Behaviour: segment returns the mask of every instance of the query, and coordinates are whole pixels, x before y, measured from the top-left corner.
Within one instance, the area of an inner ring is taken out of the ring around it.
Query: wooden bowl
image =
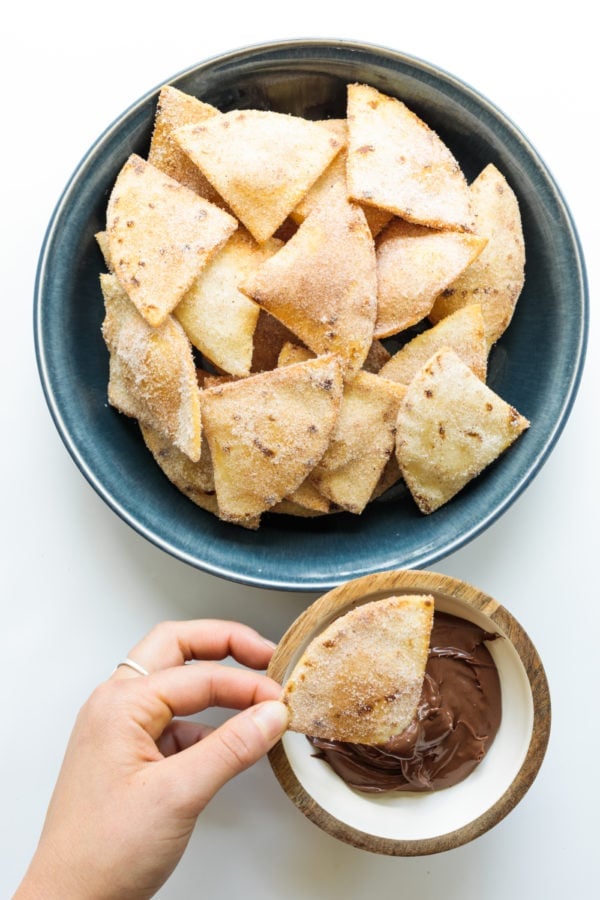
[[[363,794],[348,787],[314,751],[304,735],[288,732],[269,754],[272,769],[288,797],[307,817],[326,832],[351,845],[377,853],[400,856],[415,856],[442,852],[473,840],[497,824],[514,808],[532,784],[543,761],[549,737],[551,717],[549,688],[541,660],[528,635],[514,617],[496,600],[465,582],[433,572],[404,570],[368,575],[336,587],[307,608],[285,633],[274,654],[267,673],[282,684],[308,643],[332,620],[359,604],[397,594],[429,593],[434,596],[436,609],[467,619],[504,638],[488,645],[500,675],[503,709],[500,729],[485,758],[465,780],[447,789],[426,793]]]

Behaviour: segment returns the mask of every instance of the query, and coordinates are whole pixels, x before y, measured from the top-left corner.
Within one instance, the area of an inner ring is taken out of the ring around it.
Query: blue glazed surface
[[[175,557],[208,572],[237,582],[270,588],[313,591],[329,588],[348,579],[387,569],[427,567],[472,540],[502,514],[538,473],[565,425],[579,385],[587,341],[588,302],[585,269],[577,235],[566,204],[545,165],[517,127],[475,90],[426,63],[391,50],[345,42],[311,40],[286,42],[244,49],[206,62],[175,76],[170,83],[224,110],[236,107],[270,108],[316,118],[344,115],[345,85],[360,80],[401,98],[442,136],[471,180],[491,161],[504,173],[519,198],[527,250],[526,283],[511,326],[491,352],[488,384],[532,421],[528,432],[451,502],[429,517],[422,516],[402,489],[393,489],[357,517],[346,514],[309,520],[267,514],[256,533],[223,523],[191,503],[168,482],[143,444],[137,426],[107,405],[108,358],[100,330],[104,313],[98,277],[104,265],[93,235],[104,228],[107,198],[117,173],[131,151],[147,154],[158,87],[139,100],[103,133],[79,165],[55,209],[40,256],[34,303],[34,326],[38,367],[47,402],[61,437],[80,470],[104,500],[139,533]]]

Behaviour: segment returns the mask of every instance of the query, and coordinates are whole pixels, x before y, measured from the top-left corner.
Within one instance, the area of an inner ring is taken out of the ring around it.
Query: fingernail
[[[266,701],[254,707],[253,712],[254,721],[270,743],[281,736],[287,728],[289,718],[289,714],[287,706],[279,701]]]

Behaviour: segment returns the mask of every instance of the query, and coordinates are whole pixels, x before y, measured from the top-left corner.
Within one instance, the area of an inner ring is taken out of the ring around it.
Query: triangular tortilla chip
[[[205,439],[202,443],[202,450],[199,461],[193,463],[189,457],[180,451],[161,434],[150,426],[140,423],[140,427],[145,444],[152,454],[156,462],[167,477],[176,488],[200,507],[214,514],[218,514],[218,509],[214,485],[214,479],[209,449]]]
[[[260,310],[257,304],[239,291],[238,286],[245,277],[280,248],[280,243],[273,239],[259,246],[244,229],[240,228],[214,256],[203,269],[174,311],[174,315],[182,325],[193,345],[218,368],[237,376],[249,375],[254,351],[253,338]]]
[[[336,190],[341,183],[345,188],[346,166],[345,151],[341,150],[323,173],[311,187],[292,211],[290,215],[293,221],[300,225],[313,210],[327,201],[330,190]]]
[[[400,332],[422,320],[429,313],[438,294],[474,261],[486,245],[486,240],[475,235],[451,231],[438,231],[395,219],[378,238],[377,248],[378,307],[374,336],[381,338]]]
[[[186,126],[176,131],[176,138],[182,148],[202,171],[257,241],[262,242],[271,237],[342,147],[332,129],[299,117],[265,110],[233,110],[195,126]]]
[[[349,198],[383,208],[409,221],[433,227],[463,231],[472,229],[472,217],[467,183],[455,158],[436,133],[420,119],[401,101],[386,95],[367,85],[353,84],[348,86],[348,147],[347,174]]]
[[[293,505],[302,508],[304,515],[309,511],[324,513],[329,511],[331,503],[317,488],[311,481],[309,475],[301,485],[289,496],[285,500],[288,513]],[[302,345],[286,342],[282,348],[278,360],[278,366],[288,366],[314,358],[314,354]],[[283,508],[279,508],[275,511],[281,512]]]
[[[290,711],[289,729],[324,739],[371,745],[381,744],[401,733],[413,720],[421,694],[433,620],[434,602],[431,596],[411,595],[376,600],[357,607],[336,619],[309,643],[284,685],[283,699]]]
[[[136,419],[140,404],[132,390],[135,386],[130,373],[119,357],[112,353],[109,358],[109,377],[107,389],[108,403],[123,414]]]
[[[312,509],[304,506],[290,499],[284,499],[270,509],[269,513],[281,514],[305,518],[314,518],[329,515],[332,510],[328,510],[324,511]]]
[[[153,131],[148,157],[148,162],[209,201],[221,207],[226,207],[225,203],[209,181],[181,148],[173,136],[177,129],[186,125],[198,124],[220,113],[215,107],[177,89],[170,85],[165,85],[161,90],[158,98]]]
[[[177,304],[214,251],[223,244],[235,230],[238,224],[232,216],[202,198],[133,153],[119,173],[109,199],[107,214],[107,228],[110,256],[115,273],[138,310],[150,325],[160,325]]]
[[[488,351],[483,318],[480,304],[473,304],[460,309],[443,319],[436,325],[419,334],[403,346],[379,371],[382,377],[408,385],[414,376],[437,350],[448,347],[454,350],[482,381],[486,381]]]
[[[528,420],[485,385],[451,349],[442,349],[433,355],[411,381],[399,411],[397,426],[396,455],[401,472],[415,501],[424,514],[431,513],[452,498],[472,479],[504,452],[529,426]]]
[[[310,481],[309,477],[292,493],[285,500],[301,507],[306,511],[322,513],[328,512],[331,506],[329,500],[320,493],[314,485]]]
[[[154,428],[192,460],[196,462],[200,458],[201,442],[200,392],[197,381],[191,346],[180,324],[169,317],[157,328],[150,327],[136,310],[114,275],[101,275],[101,284],[106,310],[103,326],[103,335],[111,356],[109,391],[109,402],[122,412]]]
[[[228,521],[237,522],[257,516],[294,492],[302,483],[326,450],[338,415],[342,392],[341,367],[336,357],[330,355],[241,379],[204,391],[201,398],[204,427],[213,462],[220,517]]]
[[[525,252],[522,226],[517,198],[504,177],[491,163],[481,173],[470,188],[472,206],[475,216],[475,228],[477,233],[487,239],[487,245],[475,262],[464,272],[436,299],[430,314],[431,321],[436,322],[462,306],[480,302],[486,327],[486,337],[489,346],[493,345],[504,332],[511,320],[524,283]]]
[[[343,359],[348,378],[361,368],[371,345],[376,311],[376,267],[373,241],[361,208],[347,201],[339,192],[335,192],[326,206],[316,208],[301,225],[296,233],[283,248],[260,267],[241,285],[241,289],[286,326],[309,348],[318,355],[334,352]]]
[[[323,495],[339,506],[355,514],[360,514],[370,500],[395,446],[396,422],[399,407],[406,391],[403,386],[362,370],[345,387],[339,416],[329,446],[321,460],[308,478]]]

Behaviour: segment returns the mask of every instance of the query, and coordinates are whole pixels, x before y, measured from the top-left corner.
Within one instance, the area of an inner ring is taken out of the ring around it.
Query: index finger
[[[127,654],[150,673],[180,665],[192,660],[219,660],[231,656],[242,664],[255,669],[266,669],[275,645],[248,626],[237,622],[214,619],[182,621],[165,621],[156,626]],[[116,678],[138,677],[131,670],[120,666],[112,676]]]
[[[174,717],[187,717],[211,707],[234,709],[244,709],[266,700],[278,699],[281,694],[281,686],[265,675],[214,662],[200,662],[196,664],[171,668],[140,679],[134,684],[125,686],[128,705],[136,721],[153,739],[157,740]]]

